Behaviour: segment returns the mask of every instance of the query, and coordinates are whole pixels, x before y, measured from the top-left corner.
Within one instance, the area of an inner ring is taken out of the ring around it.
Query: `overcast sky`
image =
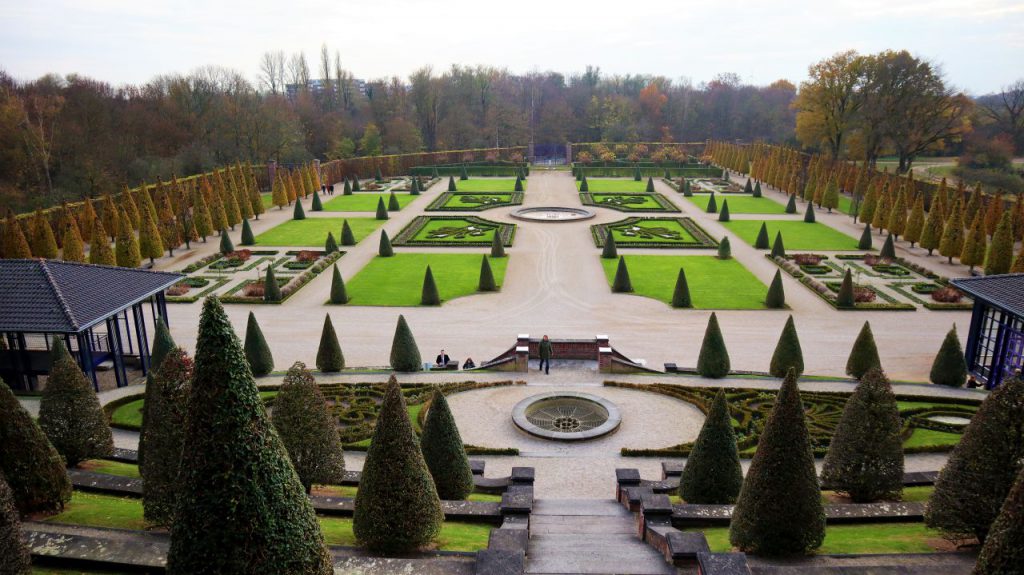
[[[321,43],[341,52],[343,66],[359,78],[403,76],[426,64],[440,72],[454,64],[502,66],[513,72],[544,71],[579,72],[589,65],[599,66],[604,74],[653,74],[700,83],[726,71],[738,74],[746,83],[765,84],[783,77],[797,83],[806,77],[807,65],[842,50],[853,49],[866,53],[900,48],[941,64],[952,84],[978,96],[1024,76],[1024,2],[1004,0],[648,0],[643,2],[513,1],[499,3],[463,0],[419,1],[397,0],[266,1],[186,0],[0,0],[0,68],[22,81],[47,73],[79,73],[116,84],[144,82],[159,74],[184,73],[208,63],[237,69],[256,82],[260,56],[268,50],[304,51],[315,71]]]

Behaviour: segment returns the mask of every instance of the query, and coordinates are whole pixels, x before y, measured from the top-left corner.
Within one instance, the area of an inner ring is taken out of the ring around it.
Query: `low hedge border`
[[[611,209],[623,212],[647,212],[662,213],[666,212],[677,213],[681,211],[665,197],[657,193],[638,193],[616,192],[611,193],[599,192],[580,192],[580,199],[583,205],[599,207]],[[593,196],[595,193],[601,195],[632,196],[637,196],[648,197],[660,206],[656,208],[636,208],[618,205],[602,203],[598,203]]]
[[[189,274],[194,272],[208,265],[221,258],[222,256],[219,252],[207,256],[193,263],[178,271],[178,273]]]
[[[193,303],[222,287],[231,281],[231,277],[191,276],[189,277],[198,277],[210,280],[210,284],[203,290],[193,295],[175,296],[166,296],[165,299],[167,303]]]
[[[688,167],[684,168],[676,167],[648,167],[640,166],[641,177],[663,177],[667,168],[673,177],[701,178],[721,176],[721,169],[713,167]],[[574,176],[578,173],[584,174],[588,177],[634,177],[636,172],[636,166],[623,167],[587,166],[575,165],[572,171]]]
[[[279,279],[287,277],[291,280],[281,288],[282,297],[280,301],[269,302],[259,298],[230,295],[255,280],[248,280],[240,284],[227,293],[219,297],[221,303],[228,304],[242,303],[247,304],[266,304],[275,305],[283,303],[323,271],[343,256],[347,252],[339,251],[320,259],[310,268],[295,276],[278,276]]]
[[[718,247],[719,242],[712,237],[691,218],[687,217],[674,218],[656,217],[632,217],[615,222],[592,225],[591,231],[596,247],[603,247],[608,232],[608,228],[631,224],[640,221],[649,221],[656,220],[677,222],[689,233],[695,238],[696,242],[674,243],[646,242],[642,241],[632,242],[616,242],[617,247],[622,248],[690,249],[713,249]]]
[[[921,298],[906,287],[912,285],[907,283],[890,283],[887,287],[931,311],[947,311],[951,310],[956,311],[973,310],[973,301],[971,301],[964,295],[964,299],[969,301],[962,301],[958,303],[945,303],[927,300]]]
[[[432,215],[430,216],[417,216],[398,233],[392,241],[392,245],[397,246],[420,247],[490,247],[492,242],[488,240],[480,241],[434,241],[414,240],[415,236],[432,220],[463,220],[468,222],[497,228],[495,233],[499,233],[504,246],[508,247],[512,244],[517,225],[492,221],[474,216],[454,216]]]
[[[426,207],[426,211],[481,211],[501,207],[505,207],[522,204],[524,195],[524,192],[511,192],[511,196],[509,201],[489,204],[483,204],[473,207],[457,207],[445,205],[454,197],[468,195],[489,195],[489,192],[449,192],[445,191]],[[508,192],[493,192],[504,194]]]
[[[916,311],[917,307],[912,304],[899,302],[875,287],[871,286],[878,296],[887,301],[883,303],[858,303],[852,308],[842,308],[837,305],[835,295],[826,284],[819,281],[815,278],[800,271],[798,266],[783,258],[776,258],[767,253],[764,256],[773,262],[837,310],[842,311],[875,311],[879,310],[902,311]]]

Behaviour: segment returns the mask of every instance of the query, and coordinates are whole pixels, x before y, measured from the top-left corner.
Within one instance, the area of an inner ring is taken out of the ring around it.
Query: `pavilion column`
[[[106,320],[110,350],[113,356],[113,360],[117,387],[125,387],[127,384],[127,377],[124,364],[123,353],[120,336],[119,321],[116,315]]]
[[[156,301],[160,316],[163,319],[166,326],[169,327],[169,321],[166,304],[166,299],[164,294],[165,293],[161,292],[156,294]]]
[[[129,354],[133,354],[134,352],[130,326],[128,319],[127,310],[123,310],[118,316],[118,322],[120,322],[122,317],[124,322],[125,330],[125,339],[127,343],[127,349]]]
[[[144,312],[140,302],[132,306],[132,312],[139,349],[140,363],[143,375],[147,374],[150,364],[150,355],[147,333],[144,318]]]
[[[99,392],[98,381],[93,363],[92,344],[93,346],[92,330],[87,330],[77,334],[77,338],[83,370],[93,381],[95,391]]]

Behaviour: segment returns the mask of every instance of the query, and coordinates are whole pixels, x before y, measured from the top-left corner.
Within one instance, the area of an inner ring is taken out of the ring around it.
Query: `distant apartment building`
[[[308,89],[314,94],[319,94],[325,90],[329,82],[334,82],[333,80],[315,79],[310,79],[307,84]],[[366,80],[354,78],[350,80],[350,86],[355,92],[364,97],[366,96]],[[299,84],[286,84],[285,89],[288,97],[294,97],[298,92],[300,87]]]

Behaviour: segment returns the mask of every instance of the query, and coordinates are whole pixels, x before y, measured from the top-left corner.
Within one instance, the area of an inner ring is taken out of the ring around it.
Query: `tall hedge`
[[[881,369],[881,364],[877,348],[869,322],[866,320],[854,343],[846,365],[846,373],[854,378],[861,379],[871,369]]]
[[[496,229],[492,238],[491,252],[490,254],[492,258],[501,258],[506,256],[504,245],[499,232]]]
[[[484,292],[492,292],[497,290],[497,287],[491,266],[486,255],[485,254],[482,258],[478,284],[478,290]]]
[[[7,575],[28,575],[32,572],[31,565],[31,558],[29,550],[21,538],[21,524],[19,514],[14,502],[13,493],[2,473],[0,473],[0,573]]]
[[[712,311],[704,336],[697,363],[697,371],[702,377],[715,378],[721,378],[728,375],[731,365],[725,342],[719,326],[716,314]]]
[[[250,367],[252,374],[258,377],[267,375],[273,371],[274,361],[268,344],[252,311],[250,311],[248,316],[244,347],[244,353]]]
[[[113,453],[113,438],[106,418],[92,384],[69,353],[65,349],[60,358],[52,367],[40,400],[39,413],[39,426],[69,466],[74,466],[83,460],[107,457]],[[55,346],[64,347],[61,339],[55,339]]]
[[[287,372],[274,403],[272,422],[286,449],[293,466],[305,490],[309,492],[313,484],[339,484],[344,476],[345,466],[342,447],[335,419],[328,407],[325,397],[312,375],[303,363],[297,361]]]
[[[379,245],[378,250],[378,255],[381,257],[394,257],[394,252],[390,240],[385,230],[381,230]]]
[[[804,414],[804,408],[799,395],[796,371],[789,370],[766,422],[755,453],[735,506],[730,525],[730,542],[741,551],[764,555],[783,555],[808,553],[819,547],[825,536],[825,515],[821,500],[820,488]]]
[[[317,369],[323,372],[338,372],[344,369],[345,365],[345,360],[330,316],[326,313],[316,358],[316,363]]]
[[[421,305],[430,306],[439,306],[441,302],[438,289],[430,266],[428,265],[426,268],[421,291]]]
[[[432,398],[423,427],[421,439],[421,447],[424,459],[431,475],[439,497],[445,500],[463,500],[473,491],[474,485],[473,476],[460,434],[445,397],[440,391],[435,391]]]
[[[931,383],[953,387],[962,387],[967,379],[967,366],[963,351],[954,324],[951,329],[946,335],[934,360],[930,372],[930,379]]]
[[[403,315],[399,315],[390,353],[390,364],[393,370],[400,372],[409,372],[420,371],[422,367],[421,355],[413,335]]]
[[[344,281],[336,264],[333,266],[332,281],[330,296],[330,304],[343,304],[347,303],[349,299]]]
[[[762,225],[759,230],[758,234],[756,238],[754,247],[757,249],[767,249],[770,247],[769,238],[766,222],[762,222]]]
[[[72,488],[63,459],[27,410],[23,407],[7,384],[0,379],[0,476],[6,477],[12,491],[15,505],[22,514],[41,512],[59,512],[70,499]]]
[[[766,297],[765,303],[766,307],[776,309],[784,308],[786,307],[784,290],[780,270],[776,270],[775,275],[769,287]]]
[[[724,390],[719,390],[712,403],[704,423],[688,457],[681,477],[679,494],[685,502],[693,504],[731,504],[735,502],[743,484],[743,476],[736,439]]]
[[[991,526],[989,534],[981,551],[972,575],[1019,575],[1024,572],[1024,521],[1022,521],[1021,512],[1024,508],[1024,469],[1018,475],[1013,487],[1002,505],[1000,513]]]
[[[675,308],[692,308],[693,306],[691,297],[684,269],[681,267],[679,271],[673,293],[671,305]]]
[[[144,481],[143,502],[144,518],[151,524],[159,526],[170,526],[173,522],[178,492],[178,477],[182,455],[183,432],[188,411],[188,401],[193,373],[193,362],[183,350],[174,347],[165,357],[153,373],[146,385],[145,414],[141,431],[146,435],[145,457],[140,457],[139,470]]]
[[[617,246],[612,231],[607,231],[601,257],[605,259],[615,259],[618,257],[617,250]]]
[[[633,289],[628,270],[623,256],[620,255],[612,287],[612,291],[616,293],[628,293],[633,291]]]
[[[797,376],[803,373],[804,365],[802,351],[792,314],[787,320],[771,359],[769,370],[770,374],[776,377],[784,377],[792,368]]]
[[[879,367],[871,367],[864,375],[846,404],[824,460],[821,479],[828,488],[847,495],[856,503],[872,502],[882,499],[898,499],[902,496],[904,465],[902,426],[897,403],[889,382]]]
[[[925,514],[925,522],[930,527],[940,529],[950,536],[961,537],[975,536],[983,542],[1024,463],[1024,381],[1019,378],[1008,378],[986,398],[966,428],[959,443],[955,446],[937,480]]]
[[[404,398],[398,383],[389,383],[386,388],[374,431],[364,464],[353,517],[353,531],[358,540],[372,550],[386,552],[402,552],[413,551],[430,543],[439,533],[444,517],[438,495],[409,418]]]
[[[356,241],[353,232],[347,219],[343,220],[341,235],[341,246],[351,246],[356,245]]]
[[[167,561],[167,574],[289,573],[326,575],[334,572],[313,507],[266,412],[241,345],[218,298],[206,298],[199,324],[194,375],[183,442],[179,497]]]

